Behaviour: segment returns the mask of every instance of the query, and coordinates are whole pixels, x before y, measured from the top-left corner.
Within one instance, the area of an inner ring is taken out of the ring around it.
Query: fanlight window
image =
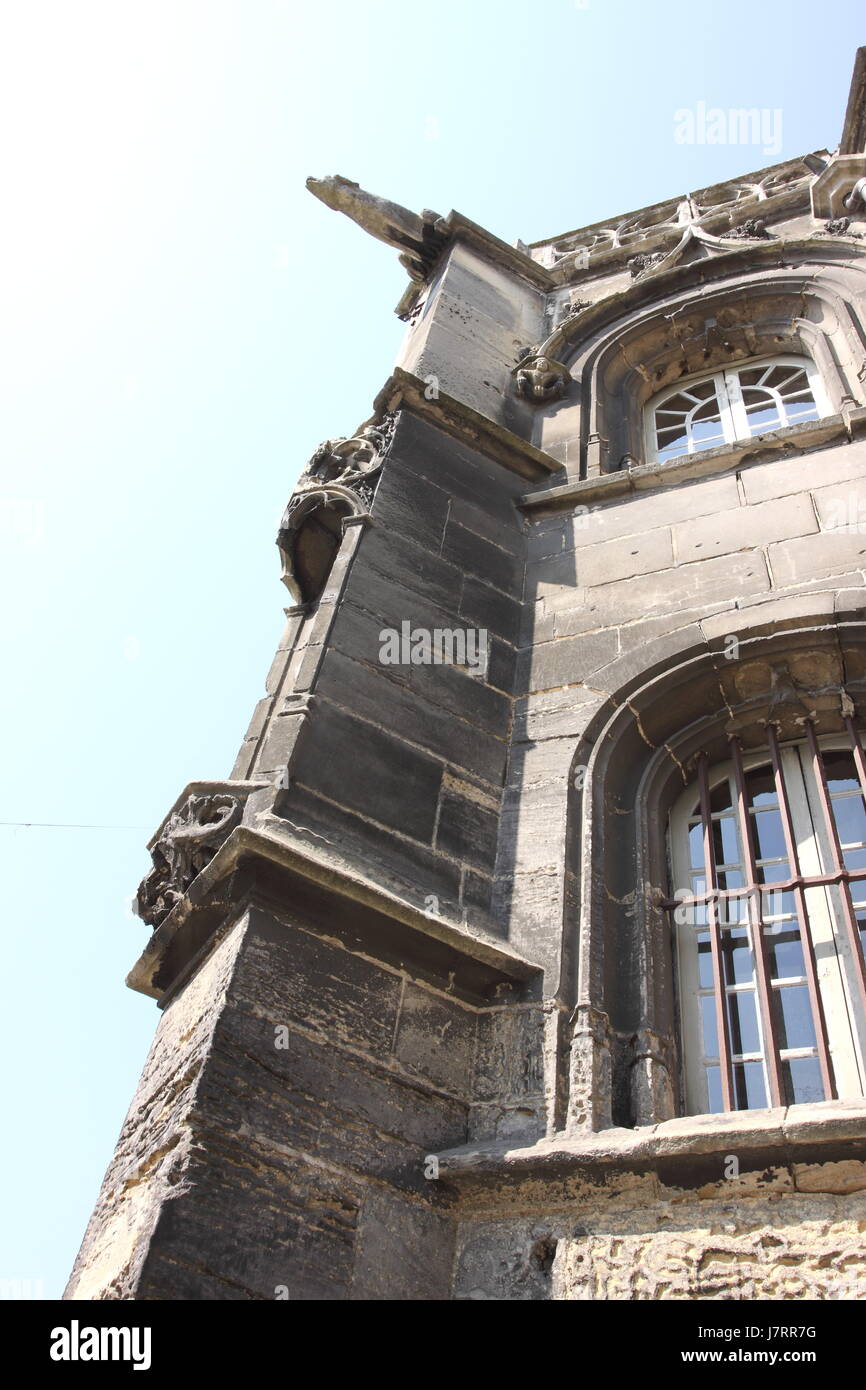
[[[830,414],[820,377],[814,365],[803,357],[781,357],[728,369],[684,383],[654,399],[649,408],[647,426],[650,458],[660,461],[746,439],[764,432]]]
[[[866,1095],[866,801],[866,761],[855,729],[849,720],[847,741],[818,742],[811,723],[804,742],[780,746],[771,726],[767,751],[746,757],[733,739],[730,763],[712,769],[700,759],[698,783],[682,796],[671,817],[671,865],[675,885],[667,905],[674,917],[687,1111],[708,1113]]]

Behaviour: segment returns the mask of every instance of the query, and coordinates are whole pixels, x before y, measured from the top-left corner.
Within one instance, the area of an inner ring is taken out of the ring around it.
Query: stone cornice
[[[562,470],[562,464],[510,430],[500,426],[462,402],[438,389],[432,399],[428,383],[401,368],[396,368],[376,398],[375,408],[391,410],[408,409],[419,418],[436,425],[445,433],[471,448],[478,449],[493,461],[527,480],[538,480]]]
[[[866,431],[866,407],[856,407],[847,413],[787,426],[746,440],[659,463],[652,463],[587,479],[576,479],[563,484],[523,495],[516,503],[521,509],[538,515],[589,504],[599,504],[701,478],[727,472],[736,467],[765,462],[775,451],[781,457],[822,447],[832,442],[850,439]]]
[[[198,967],[224,933],[256,895],[257,887],[264,883],[266,894],[285,910],[300,914],[304,892],[319,905],[328,904],[329,934],[336,935],[341,912],[346,910],[346,930],[355,938],[371,935],[388,936],[394,924],[400,924],[400,947],[407,960],[417,959],[453,976],[454,987],[476,993],[495,990],[497,985],[522,985],[539,975],[539,967],[514,952],[499,938],[475,926],[428,914],[371,882],[351,874],[282,835],[242,825],[235,830],[191,884],[182,900],[157,928],[126,980],[129,987],[165,1003]],[[278,818],[273,818],[273,827],[282,825]]]

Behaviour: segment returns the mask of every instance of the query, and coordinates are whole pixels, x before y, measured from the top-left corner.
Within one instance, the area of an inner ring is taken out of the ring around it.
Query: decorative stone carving
[[[355,437],[330,439],[319,445],[299,479],[295,496],[310,486],[325,483],[338,483],[342,487],[354,489],[359,495],[367,492],[372,500],[371,480],[381,467],[383,459],[390,445],[396,418],[393,413],[385,415],[381,421],[364,425]]]
[[[420,216],[403,207],[361,189],[358,184],[338,174],[319,180],[311,177],[306,180],[306,188],[329,207],[348,216],[372,236],[402,251],[400,262],[415,281],[423,281],[427,279],[447,240],[448,228],[440,214],[425,208]]]
[[[638,278],[666,259],[667,253],[662,252],[654,253],[639,253],[627,261],[627,267],[633,280]]]
[[[819,174],[823,178],[829,159],[827,151],[795,160],[755,181],[744,180],[715,186],[654,205],[608,224],[600,223],[549,243],[531,248],[531,253],[536,260],[554,270],[567,271],[575,264],[575,257],[582,253],[586,258],[583,267],[631,250],[632,255],[644,246],[646,254],[661,241],[670,247],[687,228],[703,230],[713,237],[720,237],[725,219],[751,208],[772,213],[789,212],[808,202],[810,186]]]
[[[748,219],[737,227],[720,234],[720,240],[770,240],[777,239],[768,230],[762,219]]]
[[[192,882],[213,857],[235,827],[240,823],[242,810],[240,801],[229,793],[199,795],[191,794],[180,809],[172,813],[151,850],[153,867],[139,887],[135,902],[136,913],[149,924],[157,928],[182,898]]]
[[[862,234],[850,230],[851,224],[851,219],[847,217],[842,218],[832,219],[826,222],[822,230],[812,234],[816,237],[829,236],[847,236],[860,239]]]
[[[578,316],[582,311],[590,306],[591,301],[579,299],[576,299],[563,306],[558,319],[557,328],[569,322]]]
[[[571,379],[568,368],[561,363],[544,355],[539,345],[522,351],[520,361],[513,371],[517,393],[534,404],[544,403],[561,399],[567,394]]]
[[[281,519],[276,541],[282,560],[281,578],[297,604],[306,602],[302,577],[297,571],[295,550],[297,539],[303,525],[317,510],[329,508],[347,516],[365,517],[372,506],[378,474],[392,442],[397,417],[395,412],[385,412],[380,420],[367,422],[354,437],[330,439],[319,445],[300,477]]]

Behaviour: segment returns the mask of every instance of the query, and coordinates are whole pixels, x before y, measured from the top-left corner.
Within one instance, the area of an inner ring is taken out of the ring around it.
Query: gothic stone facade
[[[158,1001],[162,1019],[66,1293],[72,1299],[465,1299],[842,1298],[866,1296],[866,1113],[858,987],[846,985],[855,1057],[847,1072],[832,1041],[836,1079],[819,1096],[775,1079],[761,1104],[731,1093],[736,1041],[726,1023],[726,1104],[689,1100],[688,988],[679,983],[666,844],[669,813],[704,767],[728,757],[732,735],[746,762],[774,736],[783,752],[809,734],[825,742],[866,724],[866,252],[864,51],[859,52],[841,145],[540,244],[509,246],[460,215],[409,214],[338,178],[309,182],[313,192],[401,251],[411,282],[398,311],[409,323],[400,360],[356,436],[327,440],[310,462],[285,513],[278,540],[290,602],[284,636],[229,779],[186,787],[156,834],[138,909],[154,931],[128,982]],[[647,403],[682,380],[729,382],[745,364],[783,358],[808,363],[818,408],[677,451],[647,427]],[[482,661],[382,660],[385,631],[488,633]],[[833,892],[857,890],[837,871]]]

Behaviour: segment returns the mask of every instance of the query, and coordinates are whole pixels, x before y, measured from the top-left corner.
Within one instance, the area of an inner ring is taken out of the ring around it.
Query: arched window
[[[848,739],[818,739],[810,722],[803,740],[780,745],[770,725],[766,750],[744,754],[737,739],[730,740],[731,761],[711,768],[705,755],[698,760],[698,778],[673,807],[670,820],[671,910],[674,917],[686,1111],[706,1113],[866,1095],[866,809],[866,762],[854,725],[847,720]]]
[[[831,413],[820,375],[812,362],[805,357],[785,356],[750,362],[680,382],[652,400],[647,409],[648,459],[661,461],[739,441],[772,430],[818,418]]]

